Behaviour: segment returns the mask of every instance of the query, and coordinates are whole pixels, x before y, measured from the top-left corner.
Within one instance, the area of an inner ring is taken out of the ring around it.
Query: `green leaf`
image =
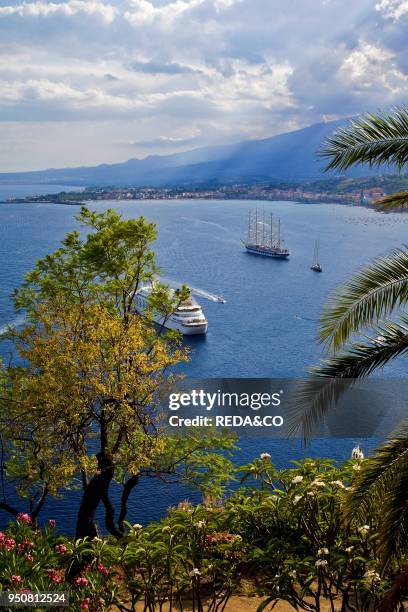
[[[327,139],[324,147],[320,153],[321,157],[328,160],[327,170],[335,169],[343,171],[354,165],[366,163],[371,166],[388,165],[396,165],[400,170],[408,161],[408,114],[406,108],[400,108],[391,113],[368,114],[350,122],[347,126],[337,130]]]

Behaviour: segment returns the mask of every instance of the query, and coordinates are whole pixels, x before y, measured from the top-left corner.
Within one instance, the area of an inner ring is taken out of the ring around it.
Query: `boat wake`
[[[22,315],[18,317],[13,321],[8,323],[1,326],[0,327],[0,337],[5,335],[12,329],[16,328],[20,326],[26,321],[26,316]]]
[[[203,298],[213,302],[220,303],[226,303],[226,300],[222,296],[214,294],[208,291],[198,288],[192,286],[186,283],[190,290],[191,290],[192,294]],[[184,284],[165,277],[157,277],[159,281],[168,284],[172,288],[180,288]]]
[[[294,317],[294,319],[308,321],[316,323],[320,320],[316,318],[305,317],[298,314],[295,314]]]

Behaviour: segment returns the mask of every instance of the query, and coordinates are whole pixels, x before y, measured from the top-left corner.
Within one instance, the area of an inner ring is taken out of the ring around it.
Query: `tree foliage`
[[[156,235],[155,227],[142,218],[123,221],[116,212],[95,213],[83,208],[78,219],[89,232],[83,239],[77,230],[68,234],[59,249],[38,262],[15,295],[16,306],[28,312],[28,320],[22,329],[13,331],[12,337],[21,359],[21,364],[7,369],[2,406],[2,427],[7,443],[7,469],[9,477],[18,481],[18,492],[40,502],[47,494],[58,495],[64,489],[75,486],[83,488],[83,495],[77,520],[77,537],[96,536],[94,516],[99,503],[104,505],[106,528],[116,537],[121,537],[130,494],[143,476],[157,477],[170,482],[181,479],[206,489],[210,482],[219,492],[230,469],[230,461],[217,451],[233,448],[231,436],[197,434],[175,439],[167,435],[162,424],[160,399],[176,380],[172,368],[188,359],[188,352],[182,345],[178,334],[153,325],[153,313],[159,310],[165,320],[188,294],[187,287],[174,296],[164,285],[154,284],[149,306],[141,314],[135,310],[135,295],[142,285],[153,280],[157,270],[151,245]],[[116,509],[110,494],[113,479],[123,485],[121,501]]]

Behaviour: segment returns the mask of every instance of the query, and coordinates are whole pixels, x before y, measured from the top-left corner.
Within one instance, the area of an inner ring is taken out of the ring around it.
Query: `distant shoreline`
[[[81,207],[92,203],[97,204],[105,202],[116,202],[129,204],[152,201],[157,202],[166,202],[199,201],[203,202],[210,201],[222,202],[243,201],[263,202],[267,203],[280,202],[286,202],[302,204],[312,204],[327,205],[336,204],[341,206],[345,206],[363,208],[379,212],[371,205],[355,203],[351,201],[335,201],[313,200],[311,199],[303,200],[299,198],[288,199],[280,199],[276,198],[272,199],[249,197],[233,198],[205,197],[165,198],[158,198],[153,197],[149,198],[126,200],[121,199],[105,200],[101,200],[91,199],[79,202],[71,202],[36,200],[13,201],[5,200],[0,200],[0,204],[11,204],[15,205],[24,204],[50,204],[60,206],[66,206]],[[403,211],[392,211],[395,212],[405,212]]]
[[[184,185],[161,187],[146,186],[142,187],[117,186],[103,187],[87,187],[78,192],[73,187],[54,193],[41,193],[10,197],[6,198],[6,203],[39,203],[73,205],[82,205],[88,202],[111,201],[130,202],[150,200],[154,201],[209,200],[227,201],[239,200],[279,202],[286,201],[304,203],[316,203],[371,206],[375,202],[394,190],[395,186],[390,177],[385,184],[369,177],[364,179],[339,179],[306,183],[267,182],[188,186]]]

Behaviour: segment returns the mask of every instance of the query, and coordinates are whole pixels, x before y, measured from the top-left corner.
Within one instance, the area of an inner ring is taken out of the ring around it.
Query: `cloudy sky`
[[[129,158],[268,136],[320,121],[404,103],[408,89],[408,0],[36,0],[0,0],[0,172],[122,161]]]

